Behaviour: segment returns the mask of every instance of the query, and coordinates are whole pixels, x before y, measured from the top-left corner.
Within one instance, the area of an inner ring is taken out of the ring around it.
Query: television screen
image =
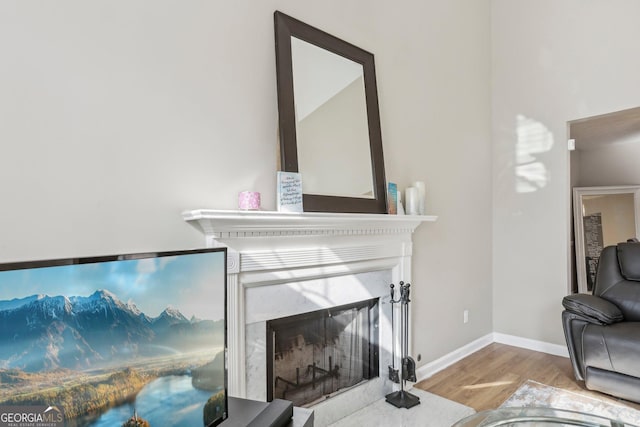
[[[227,417],[226,356],[226,248],[0,264],[0,415],[5,422],[44,422],[29,425],[77,427],[90,426],[214,426]]]

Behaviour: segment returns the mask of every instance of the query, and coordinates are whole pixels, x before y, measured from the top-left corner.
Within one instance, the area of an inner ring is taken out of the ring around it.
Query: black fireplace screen
[[[267,395],[269,402],[275,398],[290,400],[297,406],[309,405],[340,390],[350,387],[378,375],[378,307],[377,298],[354,304],[273,320],[267,322]]]

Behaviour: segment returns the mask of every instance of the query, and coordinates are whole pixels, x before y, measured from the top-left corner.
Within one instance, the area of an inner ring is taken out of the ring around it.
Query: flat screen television
[[[196,250],[40,261],[0,264],[0,413],[17,421],[40,419],[52,421],[51,426],[79,427],[120,426],[215,426],[227,418],[226,311],[226,248]]]

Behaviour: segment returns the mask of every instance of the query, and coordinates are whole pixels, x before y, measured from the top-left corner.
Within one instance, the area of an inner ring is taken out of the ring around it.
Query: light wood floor
[[[587,390],[582,383],[575,380],[569,359],[562,357],[501,344],[493,343],[429,378],[415,385],[418,388],[471,407],[478,411],[497,408],[527,380],[531,380],[551,386],[623,404],[640,410],[640,405],[609,397],[603,394]]]

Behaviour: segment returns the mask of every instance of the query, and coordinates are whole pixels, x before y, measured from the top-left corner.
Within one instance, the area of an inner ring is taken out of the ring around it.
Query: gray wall
[[[492,330],[491,269],[490,21],[490,0],[366,1],[187,1],[98,1],[62,0],[55,2],[0,2],[0,138],[3,152],[0,158],[0,190],[3,210],[0,225],[0,261],[174,249],[203,246],[204,238],[180,219],[182,210],[202,208],[235,209],[239,190],[261,191],[264,209],[275,209],[275,173],[277,166],[277,118],[272,11],[278,9],[375,53],[387,178],[403,189],[416,179],[427,182],[427,212],[441,216],[438,222],[423,225],[415,235],[414,284],[415,353],[422,353],[424,364]],[[470,323],[462,325],[462,310],[470,309]]]
[[[567,141],[567,122],[574,120],[638,106],[640,87],[637,83],[640,67],[637,42],[640,32],[636,19],[640,14],[640,3],[630,0],[556,1],[492,0],[493,181],[493,307],[494,331],[564,345],[560,320],[561,300],[568,290],[571,218]],[[537,129],[548,144],[526,145],[536,139],[523,124],[522,118],[539,123]],[[518,183],[523,173],[537,185],[531,192],[518,191]],[[527,158],[518,150],[530,153]],[[534,163],[537,169],[526,166]]]

